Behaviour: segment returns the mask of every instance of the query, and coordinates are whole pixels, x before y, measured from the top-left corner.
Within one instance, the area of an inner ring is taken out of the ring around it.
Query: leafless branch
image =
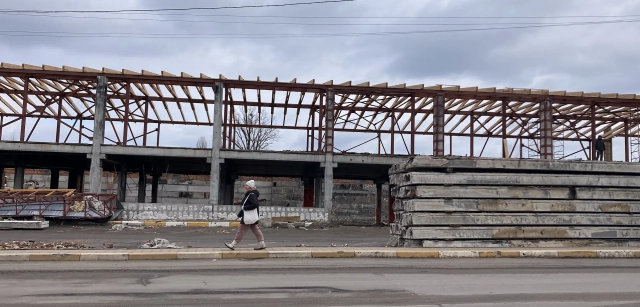
[[[201,149],[207,148],[207,142],[205,138],[206,137],[200,137],[197,142],[196,147],[197,148],[203,148]]]
[[[245,127],[236,127],[236,138],[235,142],[239,149],[244,150],[265,150],[279,138],[278,130],[268,127],[255,127],[258,126],[266,126],[271,125],[269,117],[264,113],[259,114],[257,108],[256,107],[244,109],[235,115],[235,122],[241,125],[248,125]]]

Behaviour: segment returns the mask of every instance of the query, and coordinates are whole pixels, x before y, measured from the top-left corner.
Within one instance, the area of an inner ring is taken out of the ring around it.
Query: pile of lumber
[[[640,163],[514,159],[499,159],[454,157],[435,158],[428,156],[417,156],[391,167],[390,174],[396,219],[392,225],[389,246],[451,247],[525,247],[640,246]]]

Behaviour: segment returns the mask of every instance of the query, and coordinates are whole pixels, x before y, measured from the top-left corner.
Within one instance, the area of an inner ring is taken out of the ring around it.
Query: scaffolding
[[[540,129],[540,122],[535,122],[528,126],[529,134],[528,143],[525,147],[527,148],[527,157],[530,159],[540,159],[540,140],[541,136]]]
[[[559,140],[554,137],[553,144],[553,156],[554,160],[561,160],[565,158],[565,144],[564,140],[566,132],[566,128],[564,125],[560,124],[556,121],[556,126],[554,127],[554,131],[561,131],[561,134],[557,137],[559,137]]]
[[[540,134],[536,133],[533,137],[528,139],[527,153],[529,159],[539,159],[540,157],[539,142]]]
[[[633,122],[634,126],[630,127],[630,131],[631,131],[635,132],[633,134],[629,136],[631,155],[631,162],[640,162],[640,124],[638,118],[635,118]]]

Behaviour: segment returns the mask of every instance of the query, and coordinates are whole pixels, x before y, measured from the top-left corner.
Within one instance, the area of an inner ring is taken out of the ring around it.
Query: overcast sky
[[[0,61],[18,64],[49,65],[159,71],[234,77],[288,80],[292,79],[342,82],[347,80],[415,84],[456,84],[464,86],[535,88],[572,91],[637,93],[640,76],[640,22],[630,22],[581,26],[415,34],[279,38],[268,37],[277,34],[299,34],[408,32],[512,26],[516,23],[556,23],[640,19],[640,1],[629,0],[358,0],[353,2],[288,7],[182,12],[190,15],[132,14],[84,14],[0,15]],[[199,7],[301,2],[294,0],[262,1],[258,0],[176,1],[161,0],[63,1],[4,0],[0,4],[1,9],[76,10]],[[97,34],[86,37],[63,37],[29,36],[13,31],[28,31],[27,35],[42,35],[42,31],[63,32],[54,35],[78,35],[73,33],[129,33],[137,36],[151,33],[174,34],[212,34],[204,38],[143,38],[109,37]],[[194,146],[199,135],[211,134],[204,128],[188,128],[172,127],[163,132],[163,144],[175,146]],[[304,134],[293,133],[281,138],[273,149],[304,149]],[[345,137],[337,140],[336,147],[348,148],[366,139]],[[589,16],[639,15],[635,17],[590,18],[551,18],[559,16]],[[488,150],[489,155],[500,155],[500,143],[493,143]],[[374,143],[361,147],[357,151],[378,151]],[[418,150],[430,154],[431,144],[418,144]],[[463,153],[468,146],[466,142],[454,146]],[[614,155],[618,159],[625,157],[621,148]],[[432,25],[443,23],[459,24],[450,26]],[[487,19],[450,17],[493,17]],[[445,18],[408,18],[404,17],[449,17]],[[37,133],[43,140],[47,131]],[[363,17],[329,19],[325,17]],[[275,16],[323,18],[287,18]],[[241,16],[211,16],[224,14]]]

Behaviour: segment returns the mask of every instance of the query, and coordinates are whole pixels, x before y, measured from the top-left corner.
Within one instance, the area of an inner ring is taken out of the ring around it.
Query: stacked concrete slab
[[[418,156],[393,166],[390,171],[391,183],[394,187],[396,220],[391,226],[390,246],[452,247],[566,247],[589,246],[640,246],[640,163],[472,158],[462,157],[435,158],[428,156]]]

